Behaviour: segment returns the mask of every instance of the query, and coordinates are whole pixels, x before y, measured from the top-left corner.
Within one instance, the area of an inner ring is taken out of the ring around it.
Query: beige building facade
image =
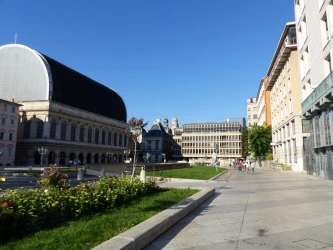
[[[16,146],[18,130],[19,110],[20,104],[0,99],[0,139],[0,166],[11,166],[15,164],[15,160]]]
[[[184,124],[182,133],[181,138],[181,150],[183,158],[188,159],[211,159],[214,152],[216,153],[217,158],[222,159],[237,159],[242,157],[242,146],[241,131],[242,127],[239,122],[213,122],[211,123],[202,123]]]
[[[258,107],[257,102],[255,97],[253,97],[248,99],[247,100],[247,115],[248,125],[249,127],[258,124]]]
[[[271,91],[270,100],[271,104],[272,124],[272,146],[274,159],[280,163],[290,166],[293,171],[298,172],[303,172],[303,137],[305,136],[302,131],[301,102],[301,93],[299,73],[298,54],[297,47],[295,22],[291,22],[286,24],[271,63],[267,72],[268,78],[268,82],[267,89]]]

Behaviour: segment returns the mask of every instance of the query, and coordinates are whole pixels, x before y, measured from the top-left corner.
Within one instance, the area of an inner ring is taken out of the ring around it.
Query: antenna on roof
[[[15,45],[17,41],[17,33],[15,33]]]

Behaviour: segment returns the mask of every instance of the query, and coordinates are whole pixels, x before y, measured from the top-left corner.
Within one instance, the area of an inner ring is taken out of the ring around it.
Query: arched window
[[[26,121],[25,123],[24,121],[24,125],[23,138],[28,138],[30,137],[30,133],[31,123],[30,121]]]
[[[99,129],[96,129],[95,132],[95,144],[98,144],[99,142]]]
[[[104,129],[102,132],[102,144],[105,145],[105,141],[106,133]]]
[[[76,141],[76,128],[77,130],[76,124],[72,124],[71,127],[71,131],[70,140],[72,141]]]
[[[92,129],[93,128],[89,127],[88,132],[88,143],[92,143]]]
[[[40,120],[37,122],[36,131],[36,138],[43,138],[43,136],[44,122]]]
[[[112,134],[109,130],[108,135],[108,145],[111,145],[111,140]]]
[[[50,138],[52,139],[56,139],[57,122],[55,119],[54,119],[52,119],[50,127]]]
[[[83,125],[80,127],[79,141],[82,142],[84,142],[84,135],[85,129]]]
[[[115,131],[114,136],[114,146],[117,146],[117,133]]]
[[[67,124],[64,120],[61,125],[61,138],[59,139],[63,140],[66,140],[67,132]]]

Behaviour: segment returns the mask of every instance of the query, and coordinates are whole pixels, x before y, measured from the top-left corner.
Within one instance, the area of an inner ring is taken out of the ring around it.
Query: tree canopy
[[[264,156],[270,151],[270,144],[272,140],[271,127],[272,126],[266,126],[268,127],[255,125],[255,126],[250,127],[248,133],[248,150],[252,153],[253,153],[255,157]]]

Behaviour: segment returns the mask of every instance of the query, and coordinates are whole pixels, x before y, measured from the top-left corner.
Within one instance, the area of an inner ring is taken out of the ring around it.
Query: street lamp
[[[108,163],[113,163],[113,152],[107,152]]]
[[[42,148],[38,148],[38,151],[41,156],[41,160],[40,165],[43,165],[43,157],[47,152],[48,151],[47,148],[41,147]]]
[[[124,150],[125,157],[126,155],[125,161],[128,160],[128,157],[131,151],[130,150],[129,148],[128,150]]]

